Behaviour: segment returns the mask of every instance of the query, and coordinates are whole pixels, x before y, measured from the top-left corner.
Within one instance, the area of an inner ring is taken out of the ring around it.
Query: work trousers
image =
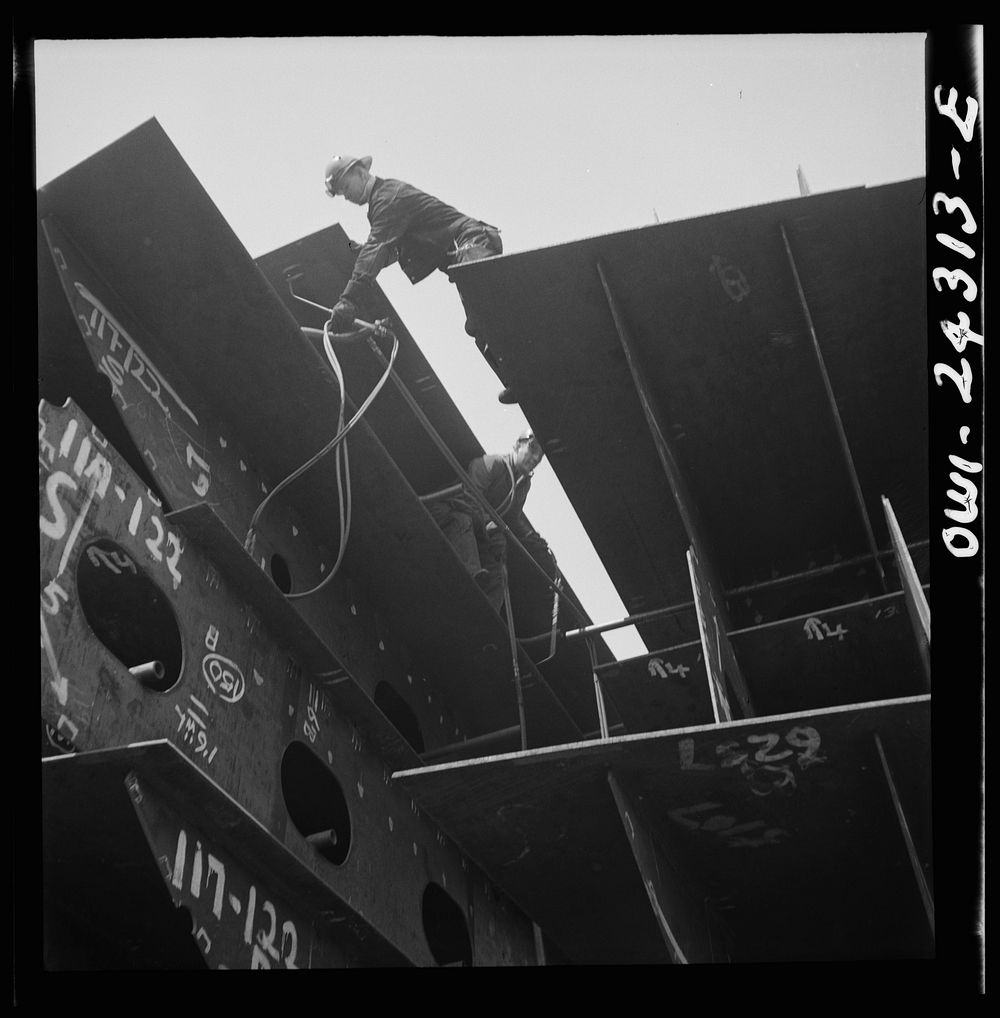
[[[503,249],[499,230],[487,224],[480,224],[464,231],[456,238],[454,251],[448,252],[452,260],[451,264],[462,264],[501,254]]]
[[[452,264],[463,264],[502,254],[503,248],[499,230],[487,224],[480,225],[465,231],[456,239],[455,250],[450,253]],[[474,338],[477,347],[497,375],[503,380],[498,360],[489,347],[485,337],[478,334],[479,330],[466,309],[466,332]]]
[[[472,497],[463,491],[453,495],[427,503],[428,510],[461,559],[468,571],[474,576],[493,608],[499,613],[503,602],[502,568],[506,553],[506,537],[500,529],[488,525],[489,517]]]

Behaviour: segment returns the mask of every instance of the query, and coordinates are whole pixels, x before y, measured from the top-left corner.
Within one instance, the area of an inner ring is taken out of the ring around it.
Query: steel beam
[[[740,596],[797,581],[821,577],[856,564],[871,562],[872,554],[864,554],[827,565],[725,590],[723,596],[727,598]],[[565,640],[572,640],[599,634],[628,626],[654,621],[694,608],[694,601],[690,601],[640,613],[631,614],[619,620],[565,631],[562,635]],[[909,549],[929,546],[929,540],[921,540],[908,546],[901,542],[900,547],[912,567],[912,559],[909,554]],[[878,557],[883,558],[894,554],[899,558],[894,541],[893,549],[879,551]],[[613,663],[599,668],[612,667]],[[929,635],[929,619],[928,615],[928,639]]]
[[[722,589],[708,554],[708,547],[700,526],[694,515],[694,502],[685,480],[666,437],[666,431],[659,412],[650,395],[650,387],[643,368],[639,361],[634,341],[630,338],[621,310],[610,287],[602,264],[599,260],[596,265],[607,303],[651,436],[690,542],[698,549],[700,559],[714,589]]]
[[[910,822],[928,823],[929,791],[924,780],[930,737],[930,696],[923,695],[831,708],[587,742],[403,772],[392,777],[470,855],[573,961],[633,962],[668,953],[641,882],[635,879],[636,860],[620,831],[621,819],[608,790],[608,771],[623,778],[658,846],[684,856],[686,878],[725,903],[730,956],[737,961],[925,957],[929,934],[910,873],[890,844],[897,828],[874,757],[871,733],[878,731],[905,764]],[[674,922],[675,913],[659,900],[682,949],[688,943]]]
[[[869,516],[865,504],[857,472],[820,346],[812,317],[784,225],[778,224],[803,315],[810,335],[818,366],[844,458],[850,477],[855,498],[865,531],[870,551],[884,591],[888,592],[887,582],[878,555],[878,550]]]
[[[651,833],[636,807],[633,796],[626,793],[621,777],[612,770],[608,772],[608,781],[654,915],[673,962],[679,964],[687,964],[689,959],[685,950],[679,942],[674,914],[677,909],[677,888],[663,879],[668,866],[657,849]],[[694,958],[689,960],[709,960]]]
[[[930,928],[932,937],[935,933],[934,901],[924,873],[922,865],[912,837],[902,804],[895,785],[880,736],[875,731],[874,738],[881,762],[885,778],[889,789],[901,832]]]
[[[521,747],[522,751],[527,749],[527,734],[523,694],[519,662],[519,650],[516,639],[506,563],[501,565],[504,600],[504,606],[507,625],[512,663],[512,669],[516,695],[519,720]]]
[[[908,612],[927,677],[928,689],[931,683],[930,666],[930,609],[897,520],[888,498],[881,496],[899,574],[901,578]]]
[[[711,589],[703,577],[693,546],[688,552],[689,571],[696,604],[698,622],[713,708],[716,722],[732,720],[732,712],[726,692],[728,685],[736,696],[742,716],[753,717],[755,712],[740,667],[721,620],[722,616]]]
[[[592,641],[588,638],[587,646],[594,686],[600,736],[603,739],[608,739],[610,734],[603,689],[598,671],[599,667]]]

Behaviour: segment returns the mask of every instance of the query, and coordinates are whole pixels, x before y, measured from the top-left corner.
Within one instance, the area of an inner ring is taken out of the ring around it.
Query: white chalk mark
[[[202,850],[200,841],[197,841],[193,865],[191,883],[191,892],[195,898],[200,897],[202,876]]]
[[[76,740],[79,733],[78,727],[63,714],[61,714],[58,720],[56,728],[60,732],[65,726],[69,731],[69,737],[72,741]]]
[[[50,636],[48,632],[43,613],[40,611],[40,620],[42,644],[45,650],[49,664],[55,678],[49,682],[56,694],[61,706],[65,706],[68,699],[68,678],[61,675]]]
[[[206,880],[206,887],[213,874],[217,878],[212,910],[217,919],[221,919],[224,898],[225,878],[225,865],[212,854],[208,852],[207,860],[208,876]]]
[[[134,536],[136,535],[142,514],[142,498],[137,498],[131,514],[128,526],[129,533]]]
[[[97,488],[97,480],[92,478],[92,482],[89,486],[86,497],[67,539],[60,561],[56,576],[60,576],[64,571],[73,547],[81,529],[85,518],[88,512]]]
[[[183,829],[179,832],[172,878],[172,885],[180,890],[183,886],[183,876],[186,859],[186,846],[187,842],[186,833]]]
[[[89,438],[85,436],[82,441],[80,446],[73,466],[73,471],[79,477],[87,463],[91,449],[91,443]]]
[[[59,455],[63,457],[67,457],[74,441],[78,425],[76,418],[70,420],[60,442],[59,449]]]
[[[198,419],[154,366],[150,359],[141,348],[126,332],[103,305],[80,283],[76,281],[75,286],[82,296],[93,304],[129,344],[133,349],[139,353],[145,363],[147,369],[156,379],[159,384],[171,395],[178,405],[192,420],[195,424],[199,424]]]
[[[103,499],[111,480],[112,474],[112,470],[110,465],[104,457],[98,454],[84,471],[83,476],[87,478],[94,478],[97,482],[97,486],[96,493],[99,498]]]

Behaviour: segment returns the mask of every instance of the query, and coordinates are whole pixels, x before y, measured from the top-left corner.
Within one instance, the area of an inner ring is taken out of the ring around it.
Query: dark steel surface
[[[175,865],[176,829],[169,854],[158,833],[164,823],[162,806],[143,802],[144,788],[170,807],[172,818],[197,830],[210,831],[213,841],[204,844],[204,880],[208,891],[207,853],[216,845],[226,853],[236,853],[244,867],[255,874],[260,888],[260,909],[268,895],[288,901],[297,913],[308,915],[310,925],[336,919],[338,948],[317,946],[318,963],[326,953],[328,964],[345,949],[363,964],[407,965],[409,961],[358,916],[313,872],[223,790],[167,742],[149,742],[42,761],[44,833],[51,847],[51,879],[59,884],[112,881],[120,869],[141,868],[150,880],[153,871],[165,893]],[[197,918],[206,920],[194,899],[180,895],[176,904],[184,904]],[[196,839],[192,838],[184,882],[191,881]],[[121,893],[105,883],[105,895],[120,900]],[[136,810],[152,840],[150,845],[142,836]],[[132,900],[127,907],[142,914],[142,900]],[[232,906],[225,901],[230,926],[235,923]],[[170,896],[154,894],[151,886],[144,894],[151,900]],[[245,968],[250,966],[252,946],[246,948]]]
[[[631,613],[686,600],[691,596],[683,557],[688,539],[638,405],[596,268],[600,261],[641,360],[669,440],[693,495],[726,589],[866,552],[867,544],[782,243],[781,225],[789,236],[879,547],[889,546],[878,496],[889,496],[910,541],[927,535],[927,408],[923,179],[876,187],[851,189],[623,232],[451,269],[469,313],[475,316],[550,456],[554,468]],[[661,647],[691,637],[666,622],[644,626],[643,637]]]
[[[419,759],[415,751],[398,732],[314,631],[291,606],[269,578],[246,553],[238,540],[208,506],[202,503],[168,514],[167,518],[201,546],[241,593],[257,608],[265,622],[314,675],[335,704],[375,743],[386,760],[397,766],[417,766]]]
[[[627,659],[600,673],[600,680],[608,698],[615,706],[629,733],[674,729],[713,722],[712,704],[702,649],[700,641],[661,650],[653,654]]]
[[[39,215],[57,217],[61,229],[85,254],[98,280],[113,279],[117,312],[127,321],[140,323],[144,351],[166,378],[176,376],[175,390],[196,389],[198,400],[252,454],[255,466],[272,486],[308,459],[331,437],[339,399],[332,371],[307,339],[154,120],[149,122],[39,191]],[[456,708],[470,715],[469,734],[488,732],[517,720],[505,654],[506,631],[372,430],[362,420],[352,433],[354,514],[344,567],[431,674],[458,693]],[[294,505],[316,540],[336,548],[336,487],[332,464],[309,471],[296,485]],[[541,742],[560,741],[575,734],[539,681],[527,692],[536,736]],[[40,283],[42,300],[54,300],[61,287],[51,261]],[[138,448],[148,424],[130,422]],[[189,504],[198,501],[197,492],[188,492]],[[589,714],[577,723],[588,729]],[[175,421],[186,417],[174,406]]]
[[[356,250],[338,223],[256,258],[256,263],[298,324],[321,330],[328,315],[313,305],[333,306],[353,270]],[[463,466],[485,452],[424,356],[418,344],[376,284],[373,317],[389,317],[400,344],[393,370],[436,432]],[[420,427],[401,392],[387,383],[364,418],[416,494],[424,495],[450,487],[456,476],[425,430]],[[542,668],[543,675],[580,725],[587,729],[594,713],[588,684],[589,658],[584,648],[560,644],[555,657]],[[517,553],[508,556],[515,626],[519,637],[534,636],[547,630],[551,623],[552,593]],[[336,347],[351,399],[358,405],[381,377],[381,366],[364,343]],[[565,596],[560,603],[559,628],[582,625],[576,613],[567,607]],[[611,661],[615,657],[602,639],[594,642],[599,661]],[[571,584],[564,582],[566,596],[580,604]],[[309,338],[319,354],[322,350],[321,340]],[[473,342],[463,334],[457,342]]]
[[[919,695],[927,690],[918,646],[908,620],[904,594],[897,593],[866,601],[832,608],[731,634],[730,639],[759,712],[769,714],[792,710],[812,710],[878,699]]]
[[[267,613],[246,600],[222,562],[215,562],[196,541],[183,536],[175,562],[169,554],[170,535],[179,535],[130,469],[73,404],[54,409],[43,402],[39,408],[41,563],[41,717],[60,738],[83,752],[166,738],[219,785],[398,950],[417,963],[431,963],[420,921],[421,896],[429,881],[447,883],[460,911],[474,906],[476,925],[494,924],[498,936],[479,940],[475,957],[483,965],[519,958],[532,933],[521,913],[503,909],[486,885],[453,845],[389,779],[391,760],[413,759],[358,684],[332,678],[330,687],[300,664],[269,632]],[[345,797],[351,826],[350,854],[342,866],[321,856],[299,833],[292,818],[291,799],[320,800],[336,783]],[[139,662],[151,659],[148,643],[156,645],[175,624],[181,648],[171,664],[175,684],[161,693],[139,683],[122,660],[111,622],[141,641]],[[366,611],[354,617],[358,640],[371,641],[370,662],[361,661],[368,688],[392,676],[391,653],[379,649]],[[450,710],[419,674],[402,675],[401,686],[435,723]],[[160,592],[160,610],[129,610],[137,586],[123,581],[141,575]],[[86,599],[82,580],[86,573],[105,577],[104,598]],[[102,847],[90,843],[85,856],[96,871],[101,869]],[[102,811],[101,797],[89,799],[81,792],[79,809]],[[392,896],[372,874],[395,873]],[[285,762],[312,757],[313,769],[287,768]],[[114,964],[118,955],[100,949],[94,963]],[[68,937],[71,952],[87,941],[86,933]],[[118,548],[97,555],[95,539]],[[90,478],[104,478],[90,499]],[[60,920],[54,924],[60,936],[70,925]],[[166,531],[168,561],[160,549]],[[103,871],[94,880],[105,887]]]
[[[843,428],[836,396],[832,389],[824,358],[807,299],[785,228],[783,223],[780,228],[783,242],[798,296],[803,318],[808,328],[816,358],[816,364],[823,382],[831,417],[839,440],[858,508],[860,519],[864,528],[873,562],[883,585],[883,591],[887,590],[878,555],[878,549],[856,471],[850,446]]]
[[[190,917],[174,908],[158,864],[143,835],[124,784],[127,765],[109,771],[88,766],[88,754],[42,761],[40,830],[41,838],[40,890],[43,910],[44,965],[45,971],[129,969],[200,968],[204,964],[192,936]]]
[[[880,733],[922,863],[930,870],[930,698],[925,696],[814,712],[798,713],[502,756],[396,774],[422,805],[564,951],[576,959],[637,957],[664,943],[654,922],[635,924],[636,909],[649,907],[620,826],[615,832],[615,807],[606,782],[606,771],[613,767],[641,804],[654,836],[676,846],[678,863],[690,884],[714,904],[733,933],[734,960],[923,957],[931,951],[921,904],[872,736]]]
[[[661,839],[654,838],[646,821],[644,809],[615,771],[611,770],[608,775],[608,781],[648,897],[673,962],[687,964],[727,960],[720,937],[718,957],[713,947],[711,928],[714,924],[705,905],[674,863],[671,852],[666,849]]]

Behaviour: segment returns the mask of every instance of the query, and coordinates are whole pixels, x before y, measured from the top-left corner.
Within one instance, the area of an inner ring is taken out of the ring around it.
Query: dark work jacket
[[[472,460],[467,469],[470,478],[492,506],[497,509],[507,525],[519,540],[534,538],[544,544],[524,516],[523,507],[532,482],[530,476],[517,474],[513,467],[512,454],[500,455],[488,454]],[[514,474],[515,484],[513,499],[508,500],[511,490],[511,470]]]
[[[372,285],[380,270],[398,260],[402,269],[414,284],[419,282],[436,269],[445,269],[450,263],[449,252],[454,252],[457,239],[465,233],[482,229],[484,224],[461,213],[454,208],[404,182],[392,179],[376,178],[368,201],[369,237],[359,252],[351,278],[341,296],[363,306],[370,297]]]

